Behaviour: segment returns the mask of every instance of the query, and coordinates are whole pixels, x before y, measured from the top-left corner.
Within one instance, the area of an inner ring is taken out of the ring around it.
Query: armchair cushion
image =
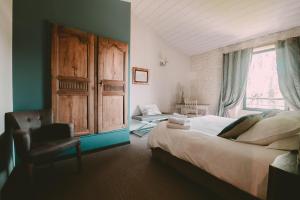
[[[41,128],[31,128],[30,131],[32,144],[32,148],[34,148],[41,143],[58,140],[71,138],[74,137],[73,125],[71,124],[67,124],[56,123],[52,124],[46,125],[39,127]]]
[[[46,142],[43,143],[38,147],[32,149],[29,154],[29,159],[30,161],[35,163],[38,162],[42,162],[48,160],[50,156],[51,157],[65,149],[72,147],[76,146],[75,145],[80,143],[80,142],[79,138],[75,137],[71,138],[59,140]]]

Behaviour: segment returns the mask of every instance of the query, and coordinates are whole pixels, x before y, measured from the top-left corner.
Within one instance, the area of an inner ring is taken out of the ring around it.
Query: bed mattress
[[[268,174],[269,165],[277,156],[287,152],[278,150],[268,149],[263,146],[241,143],[219,137],[217,135],[221,130],[235,120],[233,119],[225,118],[214,116],[203,116],[205,117],[191,118],[191,130],[168,129],[166,126],[166,122],[162,122],[152,130],[148,138],[148,144],[150,148],[160,148],[167,152],[196,166],[218,178],[231,184],[238,188],[251,194],[261,199],[266,199]]]

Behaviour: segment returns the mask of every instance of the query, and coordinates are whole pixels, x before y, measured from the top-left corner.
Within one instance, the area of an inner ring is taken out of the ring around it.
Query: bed
[[[154,157],[163,160],[170,160],[166,163],[173,165],[173,167],[185,171],[184,174],[189,170],[196,167],[200,172],[205,172],[220,182],[228,183],[229,187],[232,186],[245,193],[241,195],[246,199],[257,198],[262,199],[266,199],[267,189],[268,172],[269,164],[279,155],[286,153],[286,151],[272,149],[268,149],[263,146],[242,143],[216,136],[222,129],[234,121],[234,119],[212,116],[204,116],[191,119],[191,130],[170,129],[166,128],[166,122],[162,122],[152,130],[148,138],[148,144],[152,151]],[[183,165],[189,166],[189,169],[184,169]]]

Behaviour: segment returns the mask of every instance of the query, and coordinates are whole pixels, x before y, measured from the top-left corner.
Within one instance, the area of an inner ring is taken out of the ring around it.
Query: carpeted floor
[[[190,199],[205,200],[213,200],[218,199],[215,195],[198,185],[194,184],[163,164],[151,159],[151,152],[147,147],[147,136],[141,138],[131,135],[131,144],[89,154],[83,156],[83,171],[79,174],[76,173],[76,161],[73,159],[57,162],[54,167],[45,167],[36,169],[36,176],[35,185],[32,187],[34,192],[34,198],[28,196],[28,186],[21,176],[19,178],[16,184],[9,191],[9,199],[27,199],[50,200],[119,200],[178,200],[186,200]]]

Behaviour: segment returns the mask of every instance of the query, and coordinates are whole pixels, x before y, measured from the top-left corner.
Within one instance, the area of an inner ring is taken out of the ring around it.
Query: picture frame
[[[146,68],[133,67],[132,70],[132,80],[133,84],[148,84],[149,82],[149,70]]]

